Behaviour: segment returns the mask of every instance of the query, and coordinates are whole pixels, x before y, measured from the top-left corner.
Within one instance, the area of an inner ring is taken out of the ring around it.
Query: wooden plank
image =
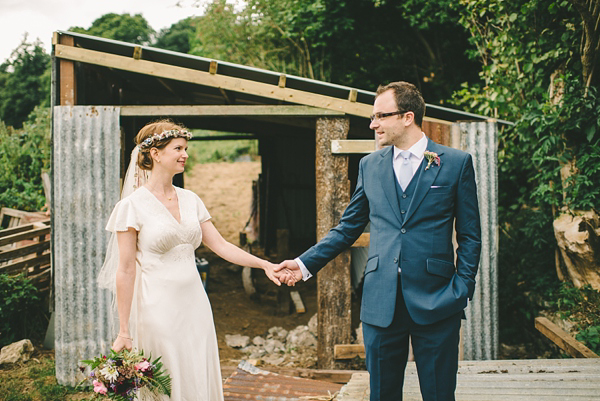
[[[50,241],[46,241],[41,243],[36,243],[2,252],[0,252],[0,262],[3,262],[34,253],[41,252],[46,250],[50,248]]]
[[[370,241],[370,233],[364,233],[359,236],[359,238],[352,245],[352,247],[369,247]]]
[[[38,228],[23,232],[6,236],[0,237],[0,246],[24,240],[28,240],[40,236],[44,236],[50,233],[51,227],[47,226],[46,227]]]
[[[318,332],[318,342],[317,349],[318,367],[322,369],[330,369],[341,368],[346,365],[334,359],[334,344],[349,343],[351,338],[351,296],[350,249],[344,251],[324,267],[317,276]],[[348,118],[318,118],[316,128],[316,141],[315,162],[316,168],[317,240],[322,239],[332,227],[336,226],[350,200],[350,182],[348,176],[348,156],[335,156],[331,154],[331,140],[347,139],[350,123]]]
[[[309,117],[332,116],[344,116],[343,112],[307,106],[281,105],[185,105],[163,106],[143,105],[141,106],[120,106],[120,112],[121,116],[204,116],[208,117],[223,116],[238,116],[242,117],[257,116],[288,116]]]
[[[1,216],[8,216],[20,218],[24,218],[28,216],[31,212],[28,212],[16,209],[5,207],[3,207],[1,211]]]
[[[336,155],[351,154],[367,154],[371,153],[375,151],[375,140],[331,140],[331,153]]]
[[[0,231],[0,238],[2,238],[6,236],[10,236],[15,234],[18,233],[30,230],[34,228],[34,224],[25,224],[23,225],[17,226],[1,230]]]
[[[59,44],[55,48],[55,56],[61,59],[81,62],[144,74],[153,76],[229,90],[236,92],[251,94],[277,100],[333,110],[363,117],[369,117],[372,110],[372,105],[360,103],[294,89],[284,88],[269,84],[217,74],[213,75],[206,71],[202,71],[144,60],[134,60],[129,57],[120,56],[97,51]]]
[[[292,300],[294,304],[295,309],[297,313],[304,313],[307,311],[306,310],[301,297],[298,291],[291,291],[290,294]]]
[[[364,359],[366,357],[364,345],[362,344],[337,344],[334,348],[334,358],[340,360],[349,359],[353,359],[357,356]]]
[[[537,317],[535,320],[535,328],[562,349],[570,355],[576,358],[600,358],[600,357],[580,342],[575,339],[563,330],[557,326],[545,317]]]
[[[286,84],[286,75],[284,74],[282,74],[279,76],[278,87],[283,88],[285,88]]]
[[[59,62],[59,89],[60,105],[73,106],[77,104],[76,79],[75,66],[75,62],[65,59],[61,59]],[[74,48],[74,39],[72,36],[62,35],[59,38],[60,44],[54,45],[55,49],[61,47],[65,47]]]
[[[23,270],[30,267],[41,265],[45,265],[50,263],[51,255],[49,252],[40,256],[35,255],[29,258],[19,261],[11,263],[6,265],[0,266],[0,273],[13,274],[18,271]]]

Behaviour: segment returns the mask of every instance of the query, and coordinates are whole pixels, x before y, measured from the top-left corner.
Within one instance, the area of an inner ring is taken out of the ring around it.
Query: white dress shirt
[[[426,136],[423,132],[421,139],[407,150],[411,153],[410,158],[412,173],[414,175],[422,161],[426,150],[428,141]],[[398,176],[399,167],[402,162],[402,158],[400,156],[400,152],[405,151],[395,146],[393,148],[393,167],[397,180]],[[299,266],[302,273],[302,278],[304,282],[313,276],[308,270],[300,258],[295,258],[295,260]],[[402,269],[398,268],[399,272]]]

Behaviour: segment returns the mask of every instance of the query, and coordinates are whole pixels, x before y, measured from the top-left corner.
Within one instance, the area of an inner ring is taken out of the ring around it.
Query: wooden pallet
[[[577,401],[600,400],[600,359],[573,359],[545,360],[534,360],[474,361],[460,361],[456,395],[456,401]],[[349,381],[341,390],[335,401],[369,401],[369,378],[368,373],[354,373]],[[415,364],[410,361],[407,367],[404,388],[404,401],[422,401]]]

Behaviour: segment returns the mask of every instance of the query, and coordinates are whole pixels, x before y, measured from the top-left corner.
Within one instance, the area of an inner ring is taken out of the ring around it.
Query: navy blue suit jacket
[[[481,247],[480,221],[472,157],[468,153],[440,145],[428,139],[427,150],[437,153],[441,161],[440,165],[433,164],[426,170],[427,158],[420,164],[421,171],[413,197],[404,218],[401,218],[392,161],[394,149],[390,146],[375,152],[361,159],[356,189],[339,223],[321,241],[301,255],[300,259],[311,273],[315,274],[332,259],[355,242],[363,231],[367,223],[371,222],[369,254],[365,273],[361,309],[361,321],[375,326],[388,327],[393,319],[398,287],[398,267],[401,267],[403,296],[410,316],[418,324],[430,324],[460,312],[473,297]],[[455,227],[458,246],[455,262],[452,238]]]

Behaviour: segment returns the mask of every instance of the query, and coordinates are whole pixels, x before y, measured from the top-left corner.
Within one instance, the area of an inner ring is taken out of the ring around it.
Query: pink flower
[[[97,380],[93,380],[94,392],[104,395],[106,394],[108,389],[107,389],[103,383]]]
[[[146,360],[142,361],[135,365],[135,369],[144,372],[151,366],[149,362]]]

